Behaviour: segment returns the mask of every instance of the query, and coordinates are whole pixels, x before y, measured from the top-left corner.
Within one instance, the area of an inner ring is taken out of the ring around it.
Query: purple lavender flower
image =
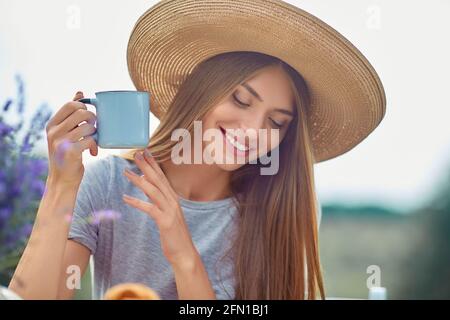
[[[18,91],[17,98],[7,100],[0,109],[0,216],[0,266],[5,265],[3,259],[5,257],[14,257],[20,252],[31,232],[34,219],[34,212],[38,210],[39,201],[45,191],[45,184],[42,176],[48,172],[48,160],[32,157],[28,153],[41,138],[44,132],[45,126],[51,115],[45,104],[40,107],[34,114],[31,120],[29,128],[24,132],[22,143],[18,143],[18,135],[24,126],[25,95],[24,84],[20,76],[16,76]],[[3,113],[15,111],[19,121],[13,124],[6,123]],[[12,276],[15,266],[4,268],[0,267],[0,278],[4,279]],[[14,104],[18,108],[11,108]],[[17,255],[17,262],[20,257]]]
[[[9,135],[14,129],[14,128],[4,123],[0,120],[0,138],[4,138],[4,137]]]
[[[3,112],[7,112],[9,108],[13,101],[12,99],[8,99],[4,105],[3,108]]]
[[[24,240],[30,236],[32,229],[32,224],[30,223],[26,223],[17,229],[13,232],[9,232],[6,237],[6,246],[11,249],[12,248],[17,245],[18,242]]]
[[[21,153],[30,151],[33,146],[30,142],[30,134],[28,133],[24,138],[21,148],[20,153],[21,151]]]
[[[45,173],[47,173],[48,168],[48,164],[47,160],[41,159],[34,159],[30,164],[29,168],[30,172],[33,176],[34,177],[38,177]]]
[[[5,208],[0,208],[0,229],[4,227],[9,218],[11,217],[12,211],[10,207],[3,207]]]
[[[19,132],[22,128],[24,123],[24,121],[22,118],[19,123],[13,127],[13,128],[15,132]]]
[[[33,225],[30,223],[26,223],[19,229],[18,233],[19,239],[28,238],[30,236],[32,229]]]
[[[47,110],[47,105],[45,104],[40,107],[31,120],[31,124],[29,129],[23,140],[20,152],[22,153],[30,151],[34,145],[37,140],[41,139],[43,129],[46,123],[49,119],[51,115],[51,111]]]
[[[121,216],[120,212],[115,211],[111,210],[101,210],[93,212],[92,217],[89,222],[94,225],[98,225],[101,221],[106,220],[115,220],[120,218]]]
[[[37,179],[33,179],[35,180],[32,180],[31,185],[32,191],[36,193],[39,197],[40,198],[43,196],[45,188],[45,183],[41,180]]]
[[[8,193],[8,195],[10,198],[11,199],[15,198],[21,194],[21,186],[20,182],[16,180],[12,187],[10,189]]]
[[[16,75],[16,81],[18,85],[18,112],[19,114],[23,114],[23,112],[25,104],[24,84],[24,83],[20,75]]]
[[[6,185],[3,180],[2,182],[0,179],[0,201],[2,201],[6,198],[7,194],[7,189]]]
[[[64,164],[64,158],[66,151],[70,148],[72,143],[69,140],[65,139],[59,144],[59,145],[55,153],[55,158],[56,164],[60,167],[62,167]]]
[[[4,171],[0,169],[0,201],[7,197],[7,177]]]

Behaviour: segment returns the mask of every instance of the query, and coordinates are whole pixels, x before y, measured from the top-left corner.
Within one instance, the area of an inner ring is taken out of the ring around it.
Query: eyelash
[[[240,101],[240,100],[236,98],[235,94],[232,94],[233,98],[238,106],[241,108],[246,108],[250,106],[249,104],[246,104]],[[284,127],[283,126],[283,124],[279,124],[272,119],[271,118],[272,123],[278,128]]]
[[[242,102],[238,99],[236,97],[234,93],[233,96],[233,97],[238,106],[242,107],[240,108],[245,108],[251,106],[248,104],[246,104]]]

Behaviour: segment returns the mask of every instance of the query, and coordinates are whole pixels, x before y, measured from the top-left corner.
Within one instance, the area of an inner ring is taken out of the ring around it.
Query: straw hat
[[[378,125],[385,115],[386,98],[382,84],[375,70],[359,50],[337,31],[316,17],[288,3],[278,0],[164,0],[151,7],[136,22],[129,39],[127,51],[127,62],[130,76],[137,90],[151,92],[150,111],[159,119],[167,110],[179,86],[198,63],[217,54],[233,51],[256,51],[277,57],[296,69],[306,81],[311,97],[309,113],[309,123],[316,163],[333,158],[350,150],[367,137]]]

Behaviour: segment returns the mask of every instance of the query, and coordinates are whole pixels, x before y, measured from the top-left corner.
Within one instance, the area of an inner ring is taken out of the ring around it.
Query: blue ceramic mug
[[[116,149],[129,148],[139,148],[148,146],[149,140],[149,113],[150,109],[149,92],[120,90],[118,91],[103,91],[95,93],[96,98],[82,98],[77,101],[95,106],[96,110],[96,127],[97,131],[92,135],[99,147],[104,148]]]

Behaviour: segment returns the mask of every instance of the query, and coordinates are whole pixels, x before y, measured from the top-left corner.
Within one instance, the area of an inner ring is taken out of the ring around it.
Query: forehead
[[[261,97],[266,105],[271,108],[282,108],[293,112],[294,96],[289,77],[287,73],[279,67],[269,67],[263,69],[253,77],[244,82],[252,87]],[[243,86],[239,86],[240,89],[250,94]]]

